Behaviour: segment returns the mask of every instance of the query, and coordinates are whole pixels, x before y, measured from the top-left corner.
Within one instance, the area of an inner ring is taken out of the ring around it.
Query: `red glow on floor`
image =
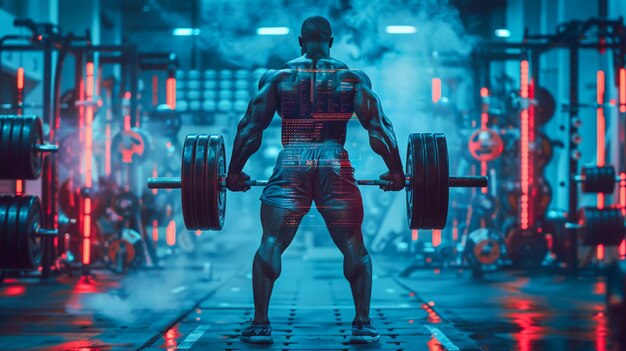
[[[24,295],[26,292],[26,287],[22,285],[16,285],[14,286],[10,286],[5,288],[0,294],[0,296],[11,297],[15,297]]]
[[[178,345],[177,344],[177,339],[182,336],[181,335],[179,331],[179,327],[178,324],[166,331],[164,335],[165,347],[169,350],[176,350]]]
[[[536,310],[531,301],[523,298],[510,296],[504,300],[508,310],[512,311],[505,316],[518,326],[518,331],[512,334],[517,346],[517,350],[522,351],[530,351],[534,350],[535,343],[543,337],[547,331],[543,324],[550,316],[545,312]]]

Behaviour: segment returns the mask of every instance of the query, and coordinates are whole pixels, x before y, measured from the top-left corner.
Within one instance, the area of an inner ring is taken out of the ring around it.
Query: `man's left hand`
[[[240,173],[228,173],[226,180],[226,185],[228,189],[234,192],[244,192],[252,188],[244,182],[250,180],[250,176],[244,172]]]

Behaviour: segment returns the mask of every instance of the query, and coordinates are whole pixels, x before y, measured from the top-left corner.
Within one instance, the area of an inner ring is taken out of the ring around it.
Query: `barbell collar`
[[[34,147],[35,151],[42,152],[46,152],[50,153],[57,152],[59,148],[58,145],[50,144],[38,144]]]

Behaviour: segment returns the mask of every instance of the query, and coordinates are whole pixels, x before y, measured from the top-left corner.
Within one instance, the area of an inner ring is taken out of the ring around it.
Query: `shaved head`
[[[301,37],[306,40],[329,40],[332,36],[332,32],[330,24],[328,20],[323,17],[319,16],[311,16],[304,21],[301,28]]]

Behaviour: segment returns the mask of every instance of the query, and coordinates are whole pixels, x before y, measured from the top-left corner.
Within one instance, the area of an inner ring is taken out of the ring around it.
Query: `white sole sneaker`
[[[350,343],[357,344],[367,344],[376,342],[380,341],[380,335],[374,336],[370,336],[362,335],[360,336],[352,336],[350,339]]]
[[[272,344],[274,339],[270,336],[240,336],[240,340],[243,342],[254,344]]]

